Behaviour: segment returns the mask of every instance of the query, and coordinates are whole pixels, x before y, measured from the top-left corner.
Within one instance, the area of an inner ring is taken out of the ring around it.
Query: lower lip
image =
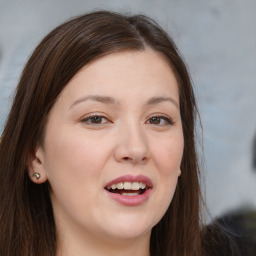
[[[137,195],[133,196],[125,196],[120,194],[114,193],[112,193],[106,190],[106,191],[111,198],[121,204],[128,206],[137,206],[142,204],[148,200],[150,196],[152,190],[153,189],[149,188],[142,194]]]

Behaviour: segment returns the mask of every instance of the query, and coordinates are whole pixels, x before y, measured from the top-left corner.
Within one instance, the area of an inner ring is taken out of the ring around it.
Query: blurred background
[[[132,14],[142,13],[148,15],[157,21],[174,39],[186,61],[192,77],[198,103],[203,126],[203,136],[199,129],[199,137],[203,137],[203,149],[199,139],[199,150],[203,164],[203,170],[205,174],[205,190],[208,206],[212,217],[218,217],[242,209],[256,208],[256,160],[255,156],[256,152],[256,0],[250,0],[120,0],[43,0],[0,0],[0,135],[12,101],[13,94],[23,67],[31,52],[44,36],[57,25],[72,17],[94,10],[109,10]]]

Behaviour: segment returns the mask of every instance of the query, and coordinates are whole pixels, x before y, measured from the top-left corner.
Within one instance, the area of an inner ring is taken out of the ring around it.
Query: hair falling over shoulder
[[[60,93],[73,76],[84,66],[94,60],[111,53],[121,51],[142,51],[149,48],[162,54],[168,61],[176,76],[179,86],[179,92],[184,139],[185,143],[181,168],[182,174],[179,178],[177,188],[173,200],[163,218],[152,230],[150,247],[151,255],[171,256],[198,256],[202,255],[200,227],[200,206],[202,201],[199,182],[199,170],[195,144],[195,123],[197,116],[197,108],[192,86],[187,69],[172,39],[151,19],[142,15],[128,16],[116,13],[104,11],[99,11],[76,17],[59,26],[47,35],[36,48],[25,66],[18,85],[12,107],[3,132],[0,147],[0,256],[26,256],[30,255],[45,256],[56,256],[57,236],[49,191],[49,184],[45,183],[38,185],[30,181],[27,171],[27,165],[29,157],[34,151],[38,144],[43,143],[44,130],[48,114]]]

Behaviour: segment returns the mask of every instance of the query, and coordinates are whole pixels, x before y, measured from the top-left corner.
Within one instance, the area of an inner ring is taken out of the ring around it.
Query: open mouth
[[[121,182],[107,186],[107,187],[104,188],[111,193],[119,194],[125,196],[135,196],[143,194],[147,191],[148,187],[147,186],[144,182],[132,182],[124,181],[126,182]]]

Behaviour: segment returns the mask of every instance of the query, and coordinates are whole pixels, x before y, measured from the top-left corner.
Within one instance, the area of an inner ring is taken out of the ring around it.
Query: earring
[[[32,176],[36,178],[38,180],[39,179],[41,175],[38,173],[34,172]]]

